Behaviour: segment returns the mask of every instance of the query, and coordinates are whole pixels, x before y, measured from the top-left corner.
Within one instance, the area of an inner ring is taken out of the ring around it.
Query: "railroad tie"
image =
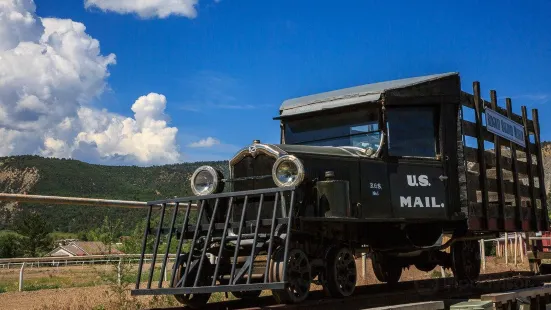
[[[389,309],[396,310],[440,310],[444,309],[444,302],[442,301],[427,301],[429,302],[424,302],[404,304],[398,305],[380,307],[370,308],[366,308],[363,310],[391,310]]]

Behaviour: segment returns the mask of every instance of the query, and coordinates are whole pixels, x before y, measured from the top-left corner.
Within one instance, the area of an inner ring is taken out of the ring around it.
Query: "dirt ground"
[[[136,309],[148,307],[176,306],[177,302],[170,296],[155,299],[150,297],[133,298],[129,296],[128,290],[124,290],[115,285],[106,285],[84,286],[79,287],[56,289],[45,289],[34,291],[0,293],[0,309],[7,309],[109,309]],[[486,270],[482,273],[493,273],[509,271],[529,271],[528,262],[520,263],[516,266],[510,262],[507,266],[502,258],[488,257],[486,263]],[[403,271],[401,281],[428,279],[441,276],[440,266],[430,272],[422,272],[412,267]],[[362,277],[362,270],[361,261],[358,259],[358,285],[366,285],[379,283],[374,276],[370,261],[367,260],[366,278]],[[70,274],[74,277],[80,278],[93,277],[95,270],[84,267],[71,267],[67,270],[57,271],[59,273]],[[56,272],[47,267],[45,270],[36,269],[34,273],[29,271],[26,280],[41,279],[40,275],[48,277]],[[18,275],[18,271],[0,270],[0,280],[7,277],[11,278]],[[211,301],[221,299],[222,295],[212,296]],[[451,271],[446,270],[447,275],[451,277]],[[318,286],[311,289],[319,289]],[[73,281],[78,282],[78,278]],[[262,295],[270,293],[266,292]]]

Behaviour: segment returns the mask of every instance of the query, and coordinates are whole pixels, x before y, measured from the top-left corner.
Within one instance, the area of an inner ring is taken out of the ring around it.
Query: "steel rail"
[[[445,278],[398,282],[396,287],[390,288],[384,284],[374,284],[358,286],[355,294],[344,299],[326,297],[322,290],[312,291],[310,297],[301,304],[277,304],[271,296],[264,296],[249,300],[241,299],[209,303],[202,308],[207,310],[222,309],[246,310],[275,309],[310,309],[314,308],[320,310],[340,308],[359,309],[372,309],[377,307],[394,306],[405,304],[438,300],[448,304],[452,304],[486,294],[508,292],[521,289],[536,288],[542,287],[551,280],[551,275],[526,275],[530,272],[507,272],[492,274],[482,274],[477,285],[456,285],[453,277]],[[151,308],[147,310],[165,310],[188,309],[182,306],[181,308]]]

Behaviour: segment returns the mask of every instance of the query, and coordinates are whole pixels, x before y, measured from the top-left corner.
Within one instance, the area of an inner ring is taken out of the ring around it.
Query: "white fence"
[[[74,265],[97,264],[108,264],[121,261],[122,260],[129,262],[135,262],[139,261],[140,255],[138,254],[119,254],[117,255],[93,255],[69,257],[44,257],[22,258],[16,258],[0,259],[0,268],[16,268],[23,265],[25,263],[26,267],[54,267]],[[144,262],[151,261],[152,257],[152,254],[145,254]],[[156,261],[164,259],[164,254],[158,254],[156,260]],[[169,254],[169,260],[173,260],[175,256],[174,254]]]
[[[46,257],[24,258],[20,258],[0,259],[0,268],[8,269],[12,268],[15,269],[19,268],[19,291],[24,290],[24,272],[26,268],[57,267],[102,264],[117,264],[117,278],[120,285],[122,274],[122,270],[121,265],[123,261],[126,263],[137,263],[140,259],[140,254],[122,254],[120,255],[96,255],[72,257]],[[153,257],[153,254],[146,254],[144,258],[144,263],[151,262]],[[167,267],[169,263],[174,263],[176,255],[170,253],[167,262]],[[166,282],[168,273],[169,268],[165,268],[163,277]],[[156,261],[161,261],[164,259],[164,255],[157,255]]]

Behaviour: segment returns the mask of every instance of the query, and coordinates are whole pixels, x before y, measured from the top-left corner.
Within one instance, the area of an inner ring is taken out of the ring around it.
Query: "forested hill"
[[[82,197],[144,201],[190,195],[189,179],[196,168],[202,165],[213,165],[226,173],[228,169],[227,162],[208,162],[188,163],[148,167],[126,166],[108,166],[88,164],[77,160],[46,158],[35,156],[16,156],[12,157],[0,157],[0,192]],[[42,215],[53,226],[54,230],[68,232],[76,232],[85,231],[100,226],[106,214],[112,219],[120,218],[123,222],[124,230],[129,231],[135,226],[136,222],[144,218],[146,212],[142,210],[114,208],[79,206],[35,206],[28,204],[17,206],[13,203],[0,203],[0,230],[9,228],[10,222],[15,212],[22,208],[33,209]]]

